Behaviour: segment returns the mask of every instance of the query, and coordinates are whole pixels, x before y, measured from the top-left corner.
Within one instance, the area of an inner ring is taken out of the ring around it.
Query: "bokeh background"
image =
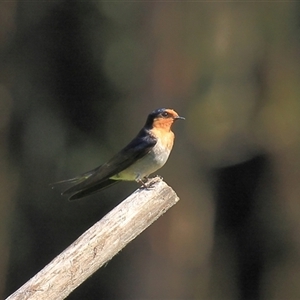
[[[226,300],[245,299],[291,300],[300,298],[300,80],[300,6],[298,2],[256,1],[198,1],[54,1],[0,1],[0,280],[0,299],[8,296],[34,275],[94,223],[138,187],[135,183],[120,184],[84,200],[72,203],[60,195],[61,190],[49,188],[49,183],[75,176],[99,165],[126,144],[143,125],[149,112],[160,107],[174,108],[187,121],[175,123],[176,143],[168,163],[159,172],[182,200],[70,295],[68,299],[188,299]]]

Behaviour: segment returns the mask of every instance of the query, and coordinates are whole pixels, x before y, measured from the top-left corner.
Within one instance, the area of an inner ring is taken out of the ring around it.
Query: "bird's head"
[[[179,114],[172,109],[159,108],[161,109],[157,109],[150,113],[147,119],[146,123],[146,127],[149,128],[163,128],[169,131],[174,121],[179,120],[184,120],[185,118],[178,115]]]

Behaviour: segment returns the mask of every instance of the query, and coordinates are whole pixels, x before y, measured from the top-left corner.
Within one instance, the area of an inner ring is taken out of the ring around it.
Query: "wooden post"
[[[5,300],[54,300],[65,299],[69,294],[92,274],[107,262],[123,248],[171,207],[179,201],[179,199],[174,191],[164,182],[160,178],[156,177],[151,180],[151,188],[147,189],[138,189],[84,233],[80,237],[39,272],[15,292]]]

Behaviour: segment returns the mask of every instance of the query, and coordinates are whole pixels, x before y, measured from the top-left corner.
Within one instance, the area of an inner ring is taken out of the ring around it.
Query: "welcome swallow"
[[[149,175],[161,168],[166,162],[172,149],[174,141],[174,134],[171,130],[172,124],[177,120],[186,118],[181,117],[172,109],[159,108],[150,113],[144,126],[133,140],[124,148],[107,162],[100,166],[77,177],[59,182],[60,183],[72,182],[77,184],[62,192],[62,195],[71,194],[69,200],[79,199],[92,194],[121,181],[135,181],[145,186]]]

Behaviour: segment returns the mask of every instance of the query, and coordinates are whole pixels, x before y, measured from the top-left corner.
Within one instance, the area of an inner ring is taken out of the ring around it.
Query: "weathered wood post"
[[[152,179],[151,188],[147,189],[138,189],[84,233],[80,237],[39,272],[5,300],[55,300],[64,299],[76,288],[103,265],[107,262],[123,248],[162,215],[171,207],[179,201],[179,199],[174,191],[163,181],[157,177]]]

